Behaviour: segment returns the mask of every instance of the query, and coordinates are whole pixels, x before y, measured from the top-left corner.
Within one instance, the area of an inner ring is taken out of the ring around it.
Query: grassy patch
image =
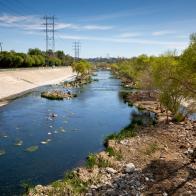
[[[91,168],[95,166],[96,164],[96,155],[92,153],[90,153],[87,158],[86,163],[86,167]]]
[[[29,189],[33,189],[34,186],[33,185],[31,182],[25,180],[20,182],[20,187],[22,187],[23,188],[25,193],[27,193],[31,190]],[[26,195],[28,194],[24,194],[22,195]]]
[[[118,160],[121,160],[122,158],[122,154],[113,148],[111,147],[107,147],[106,150],[107,153],[108,151],[109,156],[113,156],[114,157]]]
[[[87,190],[87,183],[82,181],[74,171],[69,171],[71,172],[66,172],[63,180],[59,180],[52,183],[52,187],[59,190],[63,190],[65,189],[69,190],[70,193],[73,193],[73,195],[79,195]]]
[[[158,144],[156,143],[152,143],[150,144],[149,144],[144,153],[147,155],[150,155],[156,152],[159,148]]]
[[[110,162],[99,156],[96,156],[96,154],[90,153],[88,157],[87,158],[86,163],[86,167],[88,168],[92,168],[96,165],[101,168],[109,167],[110,166]]]
[[[110,140],[122,140],[126,138],[136,137],[134,136],[136,136],[136,132],[134,128],[135,127],[135,123],[132,122],[132,123],[123,129],[119,132],[118,133],[114,133],[112,134],[107,136],[104,141],[104,145],[107,147],[109,139]]]
[[[180,122],[184,120],[185,118],[185,117],[182,113],[178,113],[174,116],[174,120],[177,122]]]

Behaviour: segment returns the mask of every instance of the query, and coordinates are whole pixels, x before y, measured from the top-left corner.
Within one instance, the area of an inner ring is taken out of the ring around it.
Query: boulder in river
[[[41,93],[41,97],[46,98],[52,100],[57,100],[70,99],[77,96],[76,94],[72,94],[71,92],[64,93],[66,92],[60,91],[55,90],[53,91],[46,91]]]

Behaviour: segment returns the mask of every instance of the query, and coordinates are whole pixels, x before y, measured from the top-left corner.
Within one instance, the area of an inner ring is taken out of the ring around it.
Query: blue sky
[[[189,36],[192,32],[196,32],[196,0],[0,0],[0,42],[3,42],[3,50],[12,50],[25,52],[30,48],[39,48],[45,51],[45,35],[41,24],[45,21],[41,18],[45,15],[55,15],[56,19],[56,30],[55,35],[56,45],[56,49],[61,50],[68,54],[73,55],[73,41],[81,41],[81,57],[105,57],[109,55],[111,57],[130,57],[142,54],[154,55],[158,55],[168,50],[176,49],[180,53],[189,44]]]

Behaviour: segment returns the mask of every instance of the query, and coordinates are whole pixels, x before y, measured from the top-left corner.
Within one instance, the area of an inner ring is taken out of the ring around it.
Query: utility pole
[[[48,65],[48,59],[49,55],[52,55],[47,52],[50,50],[51,50],[54,56],[55,48],[55,17],[53,16],[45,16],[43,17],[44,21],[43,25],[45,26],[44,31],[45,31],[46,51],[45,60],[45,64]]]
[[[0,50],[2,54],[2,46],[3,42],[0,42]]]
[[[55,33],[54,35],[55,31],[55,18],[53,15],[52,20],[52,38],[53,46],[52,44],[53,52],[54,54],[55,51]]]
[[[73,44],[74,53],[74,57],[75,61],[80,58],[80,52],[81,46],[79,41],[75,41]]]

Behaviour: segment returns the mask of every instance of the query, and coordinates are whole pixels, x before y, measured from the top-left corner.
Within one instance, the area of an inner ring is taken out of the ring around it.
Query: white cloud
[[[113,28],[112,26],[108,26],[94,25],[86,25],[81,28],[83,28],[89,30],[109,30]]]
[[[3,14],[4,15],[0,15],[0,26],[4,27],[17,28],[24,30],[36,30],[43,30],[44,28],[43,24],[42,26],[43,20],[38,16],[32,16],[34,15],[28,16],[18,16]],[[100,25],[95,24],[87,25],[75,24],[71,23],[59,22],[55,24],[55,29],[58,30],[68,29],[77,30],[108,30],[113,28],[112,26]]]
[[[165,30],[161,30],[163,31],[158,31],[152,32],[152,35],[155,36],[160,36],[172,34],[175,34],[175,31]]]
[[[0,16],[0,22],[3,23],[8,23],[8,24],[20,22],[24,21],[32,17],[30,16],[17,16],[4,14]]]
[[[132,33],[126,32],[128,33],[123,33],[118,37],[124,38],[128,38],[137,37],[143,35],[140,33]]]
[[[169,48],[173,48],[182,49],[186,47],[187,45],[187,43],[185,42],[179,42],[161,41],[157,41],[148,39],[144,39],[128,38],[116,38],[102,37],[86,36],[74,35],[60,34],[58,37],[62,39],[69,40],[82,40],[99,41],[109,42],[120,43],[125,43],[129,44],[130,43],[146,45],[160,45],[165,46]]]

